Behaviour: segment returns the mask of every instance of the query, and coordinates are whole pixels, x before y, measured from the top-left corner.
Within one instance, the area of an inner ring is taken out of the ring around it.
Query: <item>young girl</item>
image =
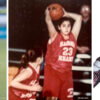
[[[48,8],[47,8],[45,12],[45,18],[47,26],[49,33],[49,38],[50,36],[47,47],[47,51],[45,59],[45,65],[44,76],[45,74],[44,81],[43,96],[45,96],[48,98],[45,100],[57,100],[59,98],[61,100],[73,100],[73,88],[72,71],[72,65],[75,54],[76,48],[76,41],[79,34],[79,33],[81,26],[82,17],[80,15],[72,13],[66,12],[63,8],[64,13],[63,17],[59,20],[58,28],[59,30],[59,34],[56,30],[51,19]],[[72,27],[70,18],[71,19],[73,19],[75,21],[73,27]]]
[[[41,50],[27,50],[29,51],[25,54],[27,55],[23,55],[21,60],[22,64],[22,66],[24,67],[20,68],[19,72],[16,76],[11,82],[9,89],[9,100],[36,100],[36,92],[42,91],[42,87],[39,84],[39,78],[40,66],[43,60],[43,55]]]

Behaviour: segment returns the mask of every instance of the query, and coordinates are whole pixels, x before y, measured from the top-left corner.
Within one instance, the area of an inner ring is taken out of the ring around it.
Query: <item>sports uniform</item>
[[[35,99],[36,97],[36,92],[33,92],[31,91],[18,89],[10,86],[9,89],[9,100],[37,100]],[[23,84],[30,85],[31,87],[34,83],[34,81],[38,82],[39,76],[39,75],[35,70],[32,66],[31,68],[31,65],[28,65],[28,66],[32,71],[32,75],[27,79],[21,82]],[[22,68],[21,68],[18,74],[24,69]]]
[[[69,34],[69,39],[65,40],[62,36],[61,34],[57,34],[57,35],[54,41],[50,44],[49,45],[49,41],[47,47],[47,51],[45,59],[45,65],[44,74],[45,78],[44,76],[44,81],[43,96],[51,97],[54,96],[60,98],[60,100],[73,100],[73,88],[72,71],[72,65],[76,50],[76,44],[77,46],[76,40],[72,33]]]

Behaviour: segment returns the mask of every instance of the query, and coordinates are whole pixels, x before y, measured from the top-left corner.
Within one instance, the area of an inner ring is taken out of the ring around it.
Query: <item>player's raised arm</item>
[[[64,16],[71,18],[75,20],[73,27],[72,26],[72,31],[71,31],[74,35],[77,41],[77,39],[81,28],[82,16],[78,14],[67,12],[63,9],[64,13]]]
[[[57,32],[52,22],[49,12],[48,7],[45,11],[45,19],[49,33],[50,38],[53,39],[56,37],[57,33]]]

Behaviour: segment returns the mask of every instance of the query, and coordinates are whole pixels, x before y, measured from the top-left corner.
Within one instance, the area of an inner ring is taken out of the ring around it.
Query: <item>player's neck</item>
[[[62,36],[65,40],[69,39],[69,34],[65,35],[66,34],[62,34]]]

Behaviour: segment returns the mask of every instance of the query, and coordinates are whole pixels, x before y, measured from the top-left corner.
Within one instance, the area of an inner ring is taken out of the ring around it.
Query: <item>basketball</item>
[[[63,16],[63,12],[64,13],[61,5],[57,3],[53,3],[52,5],[51,3],[48,7],[50,14],[51,18],[53,21],[58,20]]]

